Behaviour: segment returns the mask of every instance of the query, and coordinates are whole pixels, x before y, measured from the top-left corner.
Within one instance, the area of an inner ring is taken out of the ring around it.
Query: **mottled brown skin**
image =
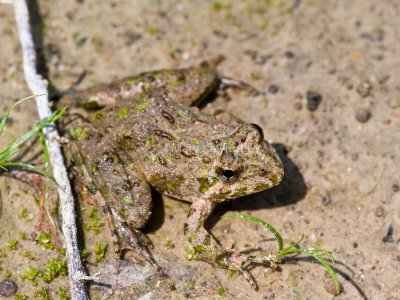
[[[207,261],[227,269],[238,270],[255,286],[249,274],[240,267],[248,258],[241,253],[224,250],[203,227],[204,223],[217,203],[265,190],[279,183],[283,176],[282,164],[275,151],[264,139],[261,129],[257,126],[244,123],[234,118],[226,125],[212,116],[205,115],[193,106],[199,103],[220,85],[220,81],[216,73],[206,69],[191,68],[179,70],[165,70],[146,73],[107,85],[103,85],[65,98],[60,104],[74,102],[92,112],[86,118],[75,114],[73,108],[59,125],[66,130],[69,141],[65,146],[66,158],[72,163],[79,190],[86,197],[92,199],[108,213],[110,224],[118,238],[116,249],[130,248],[144,255],[152,265],[161,270],[150,254],[143,236],[139,230],[147,221],[151,213],[152,203],[150,187],[167,196],[192,203],[184,231],[193,248],[195,258]]]

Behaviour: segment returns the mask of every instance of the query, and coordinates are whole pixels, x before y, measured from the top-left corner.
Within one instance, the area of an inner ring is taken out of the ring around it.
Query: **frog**
[[[102,209],[106,215],[113,236],[115,252],[119,257],[124,250],[132,250],[150,263],[160,275],[164,272],[151,253],[151,241],[140,231],[149,219],[153,208],[152,189],[170,198],[191,203],[188,215],[183,226],[183,232],[191,246],[194,259],[205,261],[218,267],[243,274],[252,287],[256,289],[256,283],[244,266],[249,260],[249,256],[235,250],[226,250],[203,226],[217,204],[266,190],[278,184],[284,176],[283,165],[276,151],[266,140],[260,126],[247,123],[235,117],[223,121],[216,116],[203,113],[198,107],[219,90],[233,86],[248,87],[249,85],[222,76],[210,67],[191,67],[180,69],[165,69],[146,72],[77,92],[70,93],[61,99],[60,106],[69,105],[69,112],[57,123],[63,135],[63,151],[75,181],[76,190],[85,199]]]

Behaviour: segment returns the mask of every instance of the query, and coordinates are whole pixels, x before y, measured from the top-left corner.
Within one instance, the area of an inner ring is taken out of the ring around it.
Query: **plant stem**
[[[77,240],[76,216],[71,188],[60,147],[58,132],[53,124],[44,128],[43,131],[46,138],[46,142],[53,171],[54,178],[57,184],[60,201],[62,220],[62,229],[64,237],[64,243],[68,263],[70,290],[71,296],[73,300],[84,300],[89,299],[84,280],[80,280],[85,276],[80,258]],[[14,0],[14,9],[17,25],[18,32],[23,54],[23,68],[26,82],[34,95],[45,94],[36,97],[36,104],[39,116],[42,120],[52,115],[52,113],[49,107],[47,92],[47,82],[37,73],[36,66],[36,54],[29,24],[29,14],[26,0]]]

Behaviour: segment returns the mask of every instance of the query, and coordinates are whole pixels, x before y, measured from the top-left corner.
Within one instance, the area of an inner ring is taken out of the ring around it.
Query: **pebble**
[[[276,94],[279,90],[279,86],[274,84],[271,84],[268,88],[269,93],[274,94]]]
[[[291,51],[286,51],[284,54],[286,58],[290,59],[294,58],[295,54]]]
[[[375,212],[375,216],[378,217],[383,217],[385,214],[384,208],[381,206],[380,206],[376,208]]]
[[[326,206],[330,205],[332,201],[331,200],[330,196],[328,195],[323,196],[321,197],[322,203],[325,207]]]
[[[336,288],[333,282],[333,281],[329,280],[324,286],[326,291],[332,295],[334,295],[336,296],[342,293],[343,291],[343,286],[340,282],[339,285],[339,292],[337,292]]]
[[[268,288],[266,292],[264,294],[262,299],[265,300],[274,299],[275,297],[275,295],[272,289]]]
[[[355,117],[358,122],[363,123],[367,122],[371,117],[371,111],[367,108],[361,108],[357,110],[355,114]]]
[[[388,228],[388,230],[386,236],[381,240],[385,243],[390,243],[394,242],[393,237],[393,226],[391,223]]]
[[[393,189],[391,190],[395,193],[399,191],[400,191],[400,185],[396,183],[394,183],[391,188]]]
[[[0,295],[2,296],[9,297],[13,295],[17,292],[17,288],[18,289],[16,284],[13,280],[9,279],[6,279],[0,282]]]
[[[259,65],[263,65],[273,56],[271,55],[259,55],[261,56],[257,56],[254,60],[255,63]]]
[[[371,84],[367,81],[363,81],[365,82],[361,82],[357,87],[357,89],[356,89],[359,95],[365,98],[366,97],[369,95],[372,89],[372,88]]]
[[[294,109],[297,110],[301,110],[302,108],[302,103],[298,102],[295,102],[294,105]]]
[[[307,101],[307,109],[310,111],[316,111],[319,105],[322,100],[322,95],[317,92],[313,91],[307,91],[306,95]]]

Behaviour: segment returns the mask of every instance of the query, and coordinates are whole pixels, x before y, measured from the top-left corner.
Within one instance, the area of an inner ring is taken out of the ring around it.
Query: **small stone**
[[[355,114],[355,117],[358,122],[363,123],[367,122],[370,118],[372,114],[371,115],[371,111],[367,108],[361,108],[357,110]]]
[[[275,295],[272,289],[267,289],[265,293],[264,294],[262,299],[265,300],[275,299]]]
[[[367,81],[363,81],[365,82],[362,82],[358,85],[356,91],[357,89],[358,94],[363,97],[367,97],[370,93],[372,89],[372,85]]]
[[[255,60],[258,55],[258,52],[256,50],[252,49],[246,49],[244,52],[244,54],[249,56],[252,60]]]
[[[358,243],[356,242],[353,243],[353,248],[358,248]]]
[[[375,216],[378,217],[383,217],[385,214],[384,208],[381,206],[380,206],[376,208],[375,212]]]
[[[6,279],[0,282],[0,295],[2,296],[9,297],[15,294],[16,293],[18,288],[16,284],[13,280],[9,279]]]
[[[255,63],[259,65],[263,65],[273,56],[271,55],[261,55],[257,56],[254,60]]]
[[[323,196],[321,197],[322,203],[325,207],[326,206],[330,205],[332,201],[331,200],[330,196],[328,195]]]
[[[274,94],[276,94],[279,90],[279,86],[274,84],[271,84],[268,88],[269,93]]]
[[[284,54],[286,58],[290,59],[294,58],[295,54],[291,51],[286,51]]]
[[[322,100],[322,95],[317,92],[313,91],[307,91],[306,95],[307,101],[307,109],[310,111],[316,111],[319,105]]]
[[[365,32],[360,35],[361,38],[371,42],[380,42],[384,40],[385,35],[384,31],[380,28],[376,28],[370,32]]]
[[[394,242],[393,237],[393,226],[391,223],[388,228],[388,230],[386,236],[381,240],[385,243],[390,243]]]
[[[326,282],[324,286],[326,291],[332,295],[334,295],[336,296],[342,293],[343,291],[343,286],[340,282],[339,285],[339,291],[337,291],[334,282],[332,280],[328,280],[330,281]]]
[[[302,103],[300,102],[295,102],[294,105],[294,109],[297,110],[301,110],[302,108]]]
[[[389,80],[390,79],[390,75],[388,74],[379,74],[377,77],[377,79],[378,83],[382,84]]]
[[[394,183],[391,188],[393,189],[391,190],[395,193],[399,191],[400,191],[400,185],[396,183]]]

